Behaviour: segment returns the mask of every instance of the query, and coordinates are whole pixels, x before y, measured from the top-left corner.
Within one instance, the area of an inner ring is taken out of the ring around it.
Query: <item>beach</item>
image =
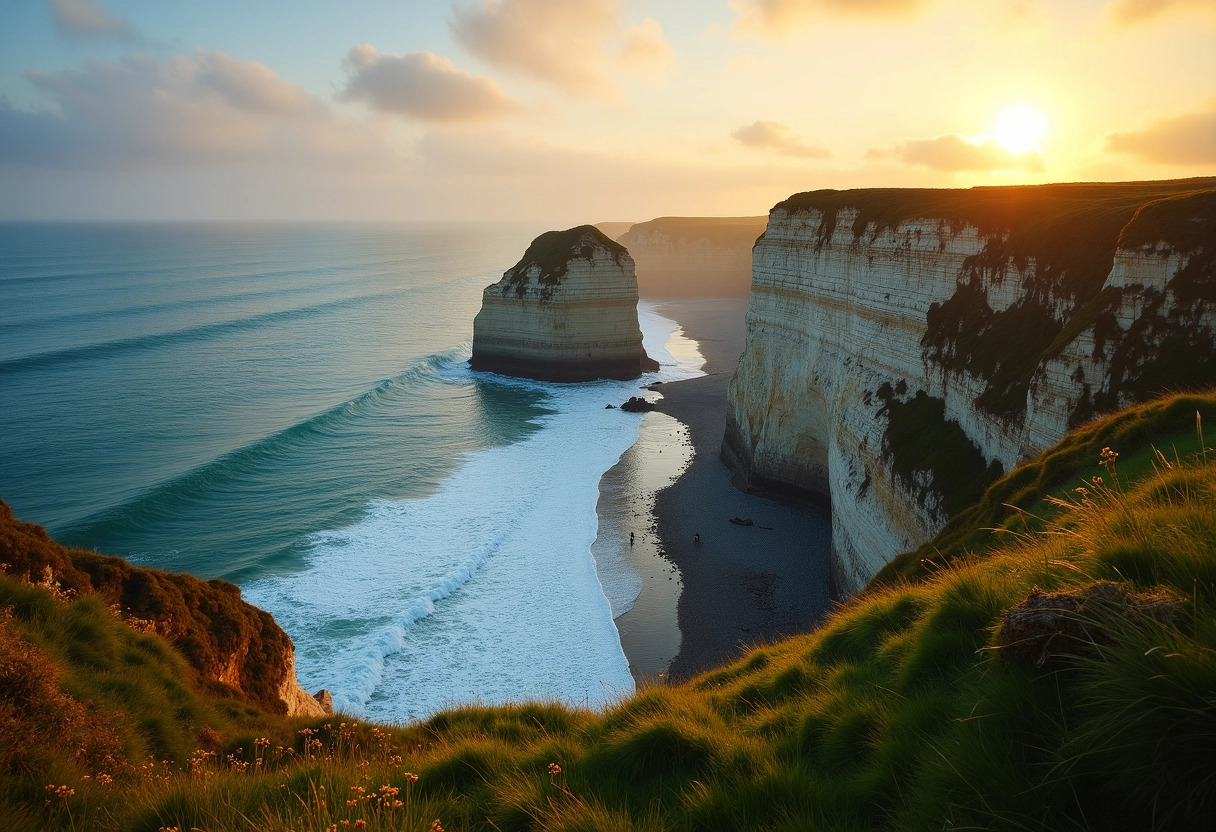
[[[600,545],[622,545],[642,580],[642,590],[631,609],[615,621],[634,677],[641,683],[662,677],[681,680],[731,660],[749,646],[811,629],[829,609],[830,516],[825,511],[788,506],[737,491],[719,457],[726,416],[726,390],[744,345],[746,300],[738,299],[701,299],[657,302],[656,312],[677,322],[705,358],[704,377],[654,386],[657,408],[644,419],[638,441],[600,481]],[[733,517],[753,520],[752,527],[730,523]]]

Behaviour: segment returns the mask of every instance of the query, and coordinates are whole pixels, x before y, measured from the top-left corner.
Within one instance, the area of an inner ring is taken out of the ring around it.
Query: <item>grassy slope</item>
[[[868,829],[1200,829],[1216,809],[1216,774],[1210,764],[1216,729],[1216,453],[1138,478],[1123,464],[1123,490],[1095,489],[1059,511],[1053,533],[1028,536],[978,559],[957,561],[916,582],[881,585],[842,607],[819,631],[756,649],[742,660],[679,686],[650,688],[602,715],[544,705],[458,709],[407,729],[357,725],[334,718],[304,723],[224,711],[224,703],[187,696],[195,724],[224,716],[222,752],[189,770],[124,769],[122,789],[81,778],[88,771],[61,749],[44,747],[30,770],[0,778],[0,807],[31,828],[159,829],[305,829],[350,828],[427,830],[437,817],[447,830]],[[1167,587],[1183,600],[1171,625],[1125,619],[1107,623],[1115,638],[1084,657],[1039,669],[1004,660],[991,646],[1002,613],[1036,586],[1050,589],[1084,585],[1104,577],[1136,590]],[[182,675],[180,661],[133,633],[89,600],[65,604],[30,586],[5,584],[0,605],[16,607],[10,624],[66,667],[63,687],[130,722],[170,707],[141,696],[127,700],[88,678],[113,672],[118,655],[85,661],[102,635],[153,657],[149,678],[167,692]],[[1175,429],[1160,411],[1142,407],[1126,418],[1144,419],[1143,433],[1123,432],[1120,464],[1137,456],[1147,442]],[[75,788],[73,796],[44,798],[42,786],[52,781]],[[1076,473],[1109,476],[1086,450]],[[97,632],[63,630],[70,616],[83,617]],[[189,729],[180,730],[178,748],[188,747]]]
[[[1105,472],[1093,466],[1102,447],[1125,448],[1119,467],[1132,479],[1151,471],[1154,446],[1173,458],[1177,454],[1189,454],[1199,449],[1194,415],[1199,411],[1210,432],[1216,432],[1216,395],[1202,395],[1180,395],[1160,399],[1104,418],[1073,431],[1055,446],[992,483],[977,503],[953,515],[948,523],[931,541],[894,559],[876,577],[871,586],[887,585],[898,580],[922,578],[939,565],[991,549],[1012,533],[1041,528],[1058,511],[1043,499],[1047,496],[1063,497]]]
[[[291,641],[270,614],[242,601],[238,586],[222,580],[203,581],[187,574],[136,567],[120,558],[64,547],[50,538],[41,526],[16,521],[8,505],[0,500],[0,572],[40,583],[54,584],[57,590],[71,595],[94,595],[105,605],[122,610],[123,617],[146,629],[167,637],[188,661],[194,687],[210,689],[215,695],[236,697],[273,712],[286,713],[286,707],[279,695],[294,648]],[[223,677],[241,685],[238,690],[216,680]]]

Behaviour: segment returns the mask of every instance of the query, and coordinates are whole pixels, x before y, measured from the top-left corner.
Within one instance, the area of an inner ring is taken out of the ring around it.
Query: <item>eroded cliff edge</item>
[[[0,501],[0,571],[68,597],[91,595],[101,598],[113,613],[137,629],[160,636],[178,649],[194,673],[193,685],[206,693],[247,701],[271,713],[292,716],[318,716],[333,712],[328,693],[321,691],[315,698],[301,687],[296,677],[294,644],[270,614],[243,601],[238,587],[224,580],[204,581],[187,574],[137,567],[120,558],[64,547],[52,539],[41,525],[17,521],[7,503]]]
[[[626,249],[589,224],[561,231],[552,231],[535,238],[519,262],[483,292],[482,307],[475,319],[471,368],[548,381],[574,382],[598,379],[631,379],[658,366],[645,355],[637,315],[638,291],[634,262]]]
[[[839,591],[856,592],[891,558],[928,540],[954,513],[974,501],[994,478],[1053,444],[1072,426],[1167,390],[1202,389],[1216,383],[1216,179],[944,190],[884,189],[798,193],[773,208],[766,231],[754,248],[747,346],[730,387],[723,457],[744,489],[777,496],[832,502],[834,571]]]

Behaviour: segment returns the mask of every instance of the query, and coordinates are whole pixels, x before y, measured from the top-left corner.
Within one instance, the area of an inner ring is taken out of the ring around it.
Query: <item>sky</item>
[[[941,187],[1093,180],[1165,179],[1216,174],[1216,0],[461,0],[208,0],[5,0],[0,6],[0,219],[410,221],[517,220],[562,226],[601,221],[640,221],[664,215],[759,215],[792,193],[820,188]]]

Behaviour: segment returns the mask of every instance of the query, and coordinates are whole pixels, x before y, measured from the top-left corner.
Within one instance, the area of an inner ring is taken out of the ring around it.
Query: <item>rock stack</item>
[[[498,281],[485,289],[481,309],[475,319],[471,368],[546,381],[577,382],[598,379],[631,379],[658,366],[644,353],[637,315],[638,290],[633,261],[627,250],[590,224],[561,231],[550,231],[533,240],[521,260]]]

